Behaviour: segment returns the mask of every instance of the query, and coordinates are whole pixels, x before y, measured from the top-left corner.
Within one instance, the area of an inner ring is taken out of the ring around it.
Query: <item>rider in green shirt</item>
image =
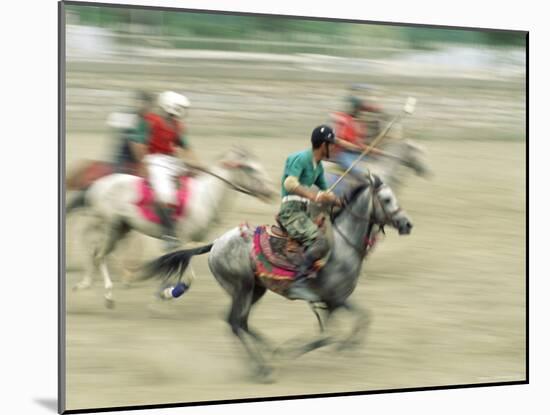
[[[315,301],[314,295],[309,290],[305,278],[315,262],[325,256],[329,250],[329,245],[325,235],[321,232],[308,214],[307,207],[310,202],[339,204],[338,198],[332,192],[326,192],[327,186],[321,161],[328,159],[335,141],[334,131],[328,126],[322,125],[313,130],[311,138],[312,148],[292,154],[287,158],[282,178],[282,203],[278,219],[291,238],[296,240],[305,246],[305,261],[299,268],[296,278],[287,295],[291,299],[298,298]],[[318,191],[311,189],[314,184],[321,190]]]

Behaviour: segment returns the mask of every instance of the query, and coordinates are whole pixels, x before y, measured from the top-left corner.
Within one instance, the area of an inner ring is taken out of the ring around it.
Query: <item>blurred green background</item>
[[[143,28],[147,28],[150,35],[209,38],[213,41],[198,43],[192,39],[172,39],[172,46],[178,48],[189,48],[198,47],[210,49],[220,49],[219,38],[227,40],[247,40],[281,42],[285,43],[271,45],[269,52],[282,52],[311,50],[311,45],[300,45],[300,43],[322,43],[326,46],[336,45],[332,52],[338,55],[348,55],[359,51],[348,48],[352,46],[378,46],[382,44],[398,44],[403,47],[426,49],[436,48],[438,44],[448,42],[467,44],[479,44],[497,46],[516,46],[524,44],[524,35],[518,32],[498,31],[480,31],[418,27],[405,27],[376,24],[351,23],[332,21],[316,21],[287,17],[231,15],[103,7],[90,7],[68,6],[68,11],[77,14],[80,24],[103,27],[122,33],[143,32]],[[226,43],[224,50],[257,51],[263,50],[262,45],[251,43]],[[318,49],[322,50],[324,46],[319,44]]]

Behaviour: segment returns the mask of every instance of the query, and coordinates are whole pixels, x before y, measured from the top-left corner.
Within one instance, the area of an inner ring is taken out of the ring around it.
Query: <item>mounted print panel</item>
[[[62,228],[60,290],[60,412],[129,409],[432,389],[527,383],[526,167],[527,127],[526,90],[527,32],[387,23],[71,2],[60,2],[60,127]]]

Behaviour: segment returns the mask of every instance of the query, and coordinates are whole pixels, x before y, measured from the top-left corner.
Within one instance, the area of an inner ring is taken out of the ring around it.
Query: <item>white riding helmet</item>
[[[158,103],[161,109],[162,109],[169,114],[178,117],[182,116],[184,110],[190,107],[190,101],[184,95],[171,91],[164,91],[159,96]]]

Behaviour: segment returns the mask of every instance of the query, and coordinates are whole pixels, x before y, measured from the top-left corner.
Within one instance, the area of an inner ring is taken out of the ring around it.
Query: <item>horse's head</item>
[[[411,220],[407,213],[399,206],[397,199],[392,189],[387,185],[380,182],[375,186],[374,195],[374,215],[376,224],[381,226],[390,225],[397,229],[400,235],[410,234],[413,225]]]
[[[432,176],[433,174],[428,164],[425,159],[425,150],[421,147],[409,140],[405,140],[403,143],[404,147],[404,153],[403,158],[407,166],[411,168],[417,175],[428,178]]]
[[[390,166],[393,166],[393,163],[397,163],[414,171],[418,176],[428,177],[432,175],[431,169],[425,159],[426,152],[423,148],[409,140],[389,140],[380,148],[388,154],[380,156],[376,155],[372,157],[374,160],[378,159],[384,163],[389,160],[391,162]],[[387,161],[386,157],[390,157]]]
[[[378,176],[373,175],[371,180],[367,183],[361,184],[350,189],[344,196],[342,200],[343,208],[333,217],[333,221],[347,211],[347,217],[351,218],[354,224],[359,224],[359,222],[367,221],[380,227],[389,225],[397,229],[400,235],[410,234],[413,226],[411,219],[405,211],[400,208],[396,197],[392,189],[381,181]]]
[[[221,158],[221,166],[232,171],[231,180],[235,185],[249,191],[261,200],[270,201],[276,197],[277,193],[273,184],[267,173],[259,161],[254,155],[244,148],[234,146]]]

